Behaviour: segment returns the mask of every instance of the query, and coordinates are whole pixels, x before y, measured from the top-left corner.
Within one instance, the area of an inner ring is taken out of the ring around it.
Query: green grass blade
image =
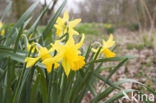
[[[23,32],[23,24],[20,28],[20,31],[18,32],[18,36],[17,36],[14,48],[14,52],[15,54],[18,47],[18,44],[21,36]]]
[[[106,101],[104,102],[107,103],[113,103],[114,101],[119,99],[123,97],[124,96],[123,92],[127,94],[128,93],[137,91],[133,89],[127,89],[122,91],[121,91],[116,94],[112,97]]]
[[[10,94],[8,94],[9,92],[8,93],[10,86],[11,88],[10,83],[10,70],[11,66],[10,68],[11,64],[10,57],[8,57],[8,64],[7,71],[5,75],[4,84],[3,92],[2,103],[4,103],[8,100],[6,100],[7,97],[6,96]]]
[[[68,0],[64,0],[64,1],[60,7],[52,18],[47,26],[43,32],[43,40],[45,40],[45,39],[51,31],[53,26],[55,23],[58,17],[62,11],[67,1]],[[41,43],[41,40],[40,41]]]
[[[28,78],[29,72],[29,70],[28,70],[25,72],[25,67],[24,70],[23,69],[24,73],[25,74],[21,75],[20,79],[21,78],[19,85],[19,86],[16,90],[15,97],[14,95],[13,103],[19,103],[21,94],[25,83],[27,78]]]
[[[30,6],[30,7],[22,16],[17,22],[11,31],[7,36],[7,38],[6,45],[10,45],[13,41],[12,42],[13,37],[15,34],[16,27],[17,28],[21,27],[21,26],[30,15],[37,6],[39,2],[35,2],[37,3],[32,4],[32,6]]]
[[[36,29],[38,25],[38,23],[39,23],[41,19],[44,15],[48,9],[48,5],[41,13],[34,23],[31,27],[29,31],[28,31],[26,35],[29,37],[29,36],[32,32],[36,31]]]
[[[7,7],[3,13],[0,21],[4,21],[3,20],[5,17],[7,13],[8,13],[12,6],[12,1],[10,1]]]
[[[98,78],[106,83],[112,87],[116,88],[117,89],[121,89],[119,87],[110,81],[107,81],[107,79],[97,73],[94,72],[94,76]]]
[[[94,60],[96,60],[99,55],[100,51],[101,51],[102,47],[100,47],[94,57]]]
[[[111,72],[108,76],[107,79],[108,81],[112,76],[124,63],[128,61],[127,57],[126,59],[125,59],[118,64]]]
[[[118,61],[123,60],[127,58],[130,59],[135,58],[135,56],[119,56],[121,57],[117,57],[107,58],[95,60],[88,63],[85,65],[92,63],[106,62],[113,61]]]
[[[33,17],[28,18],[24,23],[24,24],[23,28],[27,28],[25,27],[31,22],[32,18]]]
[[[95,90],[91,84],[88,85],[90,90],[93,95],[93,96],[97,96],[97,94]]]
[[[106,88],[103,92],[99,93],[98,94],[91,102],[92,103],[96,103],[101,100],[105,98],[116,89],[112,87],[107,87],[109,88]],[[132,79],[127,79],[125,78],[121,80],[113,84],[116,84],[114,85],[120,86],[121,84],[128,83],[135,83],[140,85],[145,86],[145,85],[137,81]]]
[[[86,62],[88,58],[91,51],[91,43],[88,47],[87,51],[85,55],[85,62]]]
[[[47,102],[47,84],[46,79],[43,72],[42,68],[37,67],[37,70],[40,76],[41,82],[41,87],[42,85],[41,89],[42,87],[43,100],[45,103]]]
[[[0,47],[0,59],[2,57],[6,57],[10,56],[11,59],[24,63],[25,55],[25,53],[21,52],[17,52],[16,54],[12,52],[15,50],[13,49],[4,48]]]
[[[116,65],[109,65],[111,66],[107,66],[97,69],[96,68],[96,72],[98,72],[98,73],[103,71],[109,69],[116,67]]]

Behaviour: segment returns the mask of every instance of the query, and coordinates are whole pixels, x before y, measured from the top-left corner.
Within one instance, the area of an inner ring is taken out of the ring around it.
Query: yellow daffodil
[[[32,46],[31,54],[32,53],[36,52],[35,51],[35,48],[38,52],[38,48],[37,48],[35,43],[33,41],[30,45],[28,42],[27,49],[28,53],[29,52]]]
[[[111,34],[108,40],[108,41],[103,40],[102,43],[102,47],[99,54],[102,52],[107,58],[114,57],[116,56],[116,54],[110,50],[108,49],[111,47],[115,44],[115,41],[113,41],[113,35]],[[99,48],[96,49],[92,48],[92,51],[96,53],[97,52]]]
[[[2,30],[3,24],[0,20],[0,26],[1,34],[2,36],[6,33],[5,32],[3,28]]]
[[[56,33],[57,37],[58,35],[59,37],[68,32],[70,35],[78,35],[79,33],[78,32],[74,30],[74,28],[79,22],[80,24],[81,19],[76,19],[72,21],[69,21],[69,15],[67,11],[65,11],[63,18],[58,17],[58,18],[55,25],[53,26],[57,29]]]
[[[35,58],[27,57],[25,60],[25,61],[27,64],[26,63],[26,68],[28,68],[32,66],[40,59],[42,59],[43,62],[45,60],[52,57],[49,53],[48,49],[44,47],[41,47],[39,50],[39,56]],[[48,72],[51,72],[52,65],[55,64],[54,66],[54,70],[55,69],[60,65],[56,62],[52,63],[45,64],[46,67]]]
[[[3,26],[3,24],[0,20],[0,28],[4,27]]]
[[[1,32],[2,37],[5,33],[4,29],[2,30],[1,31]]]
[[[113,26],[110,24],[108,24],[107,27],[109,29]]]
[[[29,37],[30,40],[32,38],[32,34],[30,34]]]
[[[62,44],[57,41],[53,44],[51,49],[49,51],[51,52],[55,50],[57,51],[57,55],[51,58],[47,59],[42,62],[43,64],[48,65],[48,64],[62,61],[62,65],[64,69],[66,75],[68,76],[71,70],[75,71],[81,69],[85,64],[84,57],[79,55],[82,53],[77,49],[81,48],[82,45],[85,37],[83,33],[83,35],[81,41],[79,43],[75,44],[75,42],[72,36],[70,35],[69,34],[69,38],[65,45]]]
[[[108,29],[112,27],[112,25],[110,24],[104,24],[104,27]]]

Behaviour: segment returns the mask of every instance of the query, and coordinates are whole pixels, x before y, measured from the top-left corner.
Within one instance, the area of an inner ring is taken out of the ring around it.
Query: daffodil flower
[[[33,38],[32,37],[32,32],[29,36],[29,39]]]
[[[32,66],[40,59],[42,59],[43,62],[45,60],[52,57],[49,53],[48,49],[44,47],[40,47],[39,52],[39,56],[35,58],[29,57],[26,58],[25,61],[27,64],[26,63],[26,68],[28,68]],[[46,67],[48,72],[51,72],[52,66],[54,63],[54,69],[55,69],[60,65],[56,62],[52,63],[45,64]]]
[[[112,27],[112,25],[110,24],[104,24],[104,27],[108,29]]]
[[[81,19],[76,19],[72,21],[69,21],[69,15],[67,11],[65,11],[63,18],[58,17],[58,18],[55,25],[53,26],[57,29],[56,33],[57,37],[58,35],[59,37],[68,32],[70,35],[78,35],[79,33],[78,32],[74,30],[74,28],[79,22],[80,24]]]
[[[108,24],[107,27],[109,29],[113,26],[110,24]]]
[[[33,41],[30,45],[30,43],[27,44],[27,51],[29,52],[32,46],[31,54],[32,53],[34,53],[36,48],[37,52],[38,52],[38,48],[37,48],[35,43]]]
[[[61,61],[66,75],[68,76],[71,70],[75,71],[81,69],[85,64],[84,57],[79,55],[82,53],[77,49],[81,48],[82,45],[85,37],[83,33],[83,35],[81,41],[79,43],[75,44],[75,42],[72,36],[70,35],[69,34],[69,38],[65,45],[61,44],[57,41],[53,44],[51,49],[49,51],[51,52],[55,50],[57,51],[57,55],[51,58],[44,60],[42,63],[46,65],[57,62],[60,62]]]
[[[113,57],[117,56],[116,55],[115,53],[108,49],[111,47],[115,44],[115,41],[113,41],[113,35],[111,34],[108,40],[108,41],[103,40],[102,43],[102,47],[99,54],[102,53],[108,58]],[[92,48],[92,51],[96,53],[97,52],[99,48],[96,49]]]
[[[3,28],[2,30],[3,24],[0,20],[0,26],[1,34],[2,36],[6,33],[5,32]]]

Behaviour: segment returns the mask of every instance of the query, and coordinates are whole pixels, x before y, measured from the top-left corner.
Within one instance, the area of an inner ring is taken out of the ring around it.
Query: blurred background
[[[100,43],[102,39],[108,39],[109,34],[113,34],[117,45],[118,45],[115,51],[118,56],[125,55],[133,55],[137,57],[130,61],[124,66],[120,70],[112,79],[114,81],[121,78],[132,78],[137,80],[148,85],[148,86],[156,88],[156,48],[156,28],[155,30],[156,22],[156,0],[68,0],[68,1],[64,10],[68,10],[71,20],[77,18],[81,18],[82,20],[81,24],[76,28],[80,33],[86,33],[86,38],[84,47],[91,43],[96,41]],[[21,16],[28,7],[34,2],[39,0],[12,0],[13,4],[12,9],[7,15],[3,22],[5,24],[14,24]],[[46,6],[46,5],[50,5],[49,10],[39,23],[42,29],[48,22],[49,18],[51,18],[57,9],[61,4],[63,0],[40,0],[40,4],[34,12],[32,16],[32,21],[34,21]],[[0,0],[0,17],[8,4],[10,0]],[[139,87],[133,84],[131,85],[127,85],[124,87],[139,89]],[[101,74],[104,75],[108,75],[107,72]],[[103,64],[106,65],[108,64]]]
[[[93,22],[98,23],[108,23],[117,24],[118,26],[122,26],[129,25],[138,26],[141,28],[149,28],[155,24],[156,22],[156,0],[68,0],[68,2],[65,9],[67,9],[70,13],[72,18],[76,18],[78,17],[82,18],[82,22],[93,23]],[[46,5],[50,5],[49,11],[48,12],[41,22],[41,24],[45,24],[48,22],[48,18],[52,16],[54,12],[59,6],[63,0],[0,0],[0,16],[1,16],[3,11],[7,5],[9,1],[13,1],[12,12],[11,10],[9,14],[8,12],[8,17],[4,20],[7,22],[15,22],[33,2],[38,1],[40,1],[40,4],[36,10],[33,16],[37,16],[42,10]],[[138,30],[138,27],[134,28]]]

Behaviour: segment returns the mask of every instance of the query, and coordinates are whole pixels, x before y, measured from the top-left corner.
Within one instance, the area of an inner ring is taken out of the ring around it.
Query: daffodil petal
[[[71,65],[71,69],[74,71],[76,71],[80,69],[85,65],[85,61],[83,60],[86,59],[82,56],[78,56],[76,57],[75,57],[72,64]]]
[[[62,65],[64,69],[66,75],[68,76],[70,72],[71,68],[71,66],[69,62],[66,58],[63,58]]]
[[[76,19],[74,20],[69,22],[69,28],[73,28],[81,22],[81,19]]]
[[[0,30],[3,26],[3,24],[0,20]]]
[[[54,63],[54,69],[56,69],[61,65],[59,63]]]
[[[103,53],[107,58],[114,57],[116,56],[116,54],[108,49],[106,48],[102,51]]]
[[[48,72],[49,74],[51,71],[52,67],[52,63],[47,64],[45,65]]]
[[[49,53],[48,49],[44,47],[41,47],[40,50],[39,49],[41,59],[44,60],[48,58],[51,58],[52,57]]]
[[[79,43],[76,44],[76,47],[79,48],[82,46],[85,38],[85,36],[86,35],[82,34],[82,37]]]
[[[67,11],[65,11],[63,19],[64,21],[68,21],[69,19],[69,15]]]
[[[57,56],[51,58],[45,59],[42,63],[46,65],[47,64],[59,62],[63,57],[62,56],[64,55],[60,54],[55,55]]]
[[[69,29],[69,35],[79,35],[79,33],[73,29]]]
[[[27,64],[26,63],[26,68],[28,68],[34,65],[40,58],[40,57],[35,58],[27,57],[25,60],[25,61]]]
[[[56,23],[59,23],[57,24],[62,23],[62,20],[59,16],[56,21]]]
[[[1,35],[4,36],[5,32],[4,30],[5,29],[1,30]]]
[[[112,47],[115,43],[115,41],[113,41],[113,35],[111,34],[107,42],[106,43],[103,39],[103,46],[104,48],[108,48]]]
[[[98,51],[98,47],[97,49],[93,48],[90,50],[95,53]]]
[[[71,47],[75,44],[75,43],[74,39],[72,35],[69,35],[69,38],[66,44],[67,48],[68,46]]]

